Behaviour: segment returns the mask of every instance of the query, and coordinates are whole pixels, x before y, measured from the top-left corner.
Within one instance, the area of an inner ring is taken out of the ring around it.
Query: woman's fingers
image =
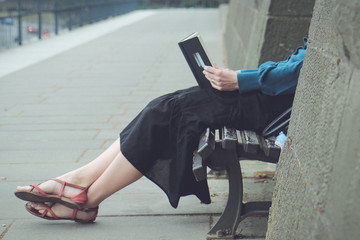
[[[213,88],[218,90],[223,91],[224,89],[223,85],[222,87],[221,84],[222,83],[217,80],[212,78],[207,75],[204,76],[209,80],[209,81]]]
[[[214,68],[219,69],[221,68],[214,62],[214,64],[213,62]]]
[[[214,88],[221,91],[232,91],[238,89],[237,78],[237,72],[227,69],[223,69],[219,67],[216,63],[214,63],[214,67],[208,66],[204,66],[204,69],[203,73],[205,76],[210,82],[213,87]]]
[[[205,74],[205,72],[211,73],[215,70],[212,69],[214,68],[209,66],[205,66],[203,67],[204,69],[203,73]]]
[[[217,76],[214,74],[210,72],[204,70],[203,73],[205,76],[206,77],[210,80],[211,79],[218,80],[218,76]]]
[[[203,71],[203,73],[207,79],[211,82],[216,81],[210,76],[213,74],[208,73],[210,72]]]
[[[206,79],[210,81],[211,85],[215,88],[218,89],[219,82],[217,81],[219,80],[218,77],[211,73],[204,70],[203,73],[205,75]]]
[[[204,66],[204,70],[208,72],[216,75],[220,74],[221,70],[217,65],[217,69],[216,67],[208,66]]]
[[[203,73],[205,76],[210,82],[213,87],[214,88],[220,90],[221,90],[221,84],[222,86],[221,79],[221,72],[222,70],[214,68],[214,67],[209,66],[205,66],[204,69]],[[216,66],[218,67],[217,64]]]

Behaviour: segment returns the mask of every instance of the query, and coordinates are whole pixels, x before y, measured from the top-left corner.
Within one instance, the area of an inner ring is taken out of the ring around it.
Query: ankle
[[[84,206],[84,208],[88,208],[89,209],[98,207],[100,203],[96,201],[92,201],[91,199],[87,199],[87,201]]]
[[[90,187],[87,193],[87,201],[84,206],[84,207],[89,208],[93,208],[98,207],[101,202],[105,199],[99,191],[93,191],[95,190],[91,187]]]

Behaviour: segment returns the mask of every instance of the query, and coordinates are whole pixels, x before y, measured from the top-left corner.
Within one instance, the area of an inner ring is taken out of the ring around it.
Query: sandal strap
[[[73,213],[71,219],[74,220],[75,220],[78,210],[77,208],[73,208]]]
[[[77,195],[70,199],[71,201],[81,204],[83,204],[87,202],[87,193],[88,189],[85,189],[82,191]]]
[[[91,208],[87,208],[80,210],[76,208],[73,208],[73,211],[71,219],[72,220],[79,222],[87,223],[92,222],[96,219],[98,212],[98,208],[100,207],[96,206],[98,207]],[[94,215],[87,219],[81,220],[83,219],[77,219],[76,216],[79,211],[90,212],[94,211]]]
[[[42,217],[46,216],[47,212],[51,212],[49,213],[51,214],[53,218],[58,219],[60,218],[53,212],[51,208],[53,207],[55,203],[54,203],[49,206],[45,204],[42,204],[46,209],[42,215],[41,215]]]
[[[66,183],[64,182],[63,182],[59,191],[58,195],[60,198],[63,194],[63,192],[65,188]]]
[[[47,196],[49,195],[45,193],[38,185],[39,184],[30,184],[31,187],[34,187],[29,191],[31,192],[34,188],[38,190],[42,195]]]
[[[61,197],[66,186],[72,187],[75,188],[82,190],[83,190],[79,195],[85,190],[86,191],[87,191],[87,187],[85,187],[69,183],[65,181],[63,181],[59,179],[52,179],[52,180],[57,182],[61,184],[62,184],[62,185],[59,192],[58,196]],[[76,197],[75,195],[74,199]]]

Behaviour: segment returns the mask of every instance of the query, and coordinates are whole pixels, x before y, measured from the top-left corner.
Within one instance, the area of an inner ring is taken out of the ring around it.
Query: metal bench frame
[[[222,129],[213,131],[208,128],[201,136],[198,149],[193,153],[193,172],[197,181],[202,181],[207,180],[207,176],[206,165],[214,170],[227,170],[229,186],[229,197],[225,208],[220,218],[208,234],[208,239],[225,238],[235,238],[237,228],[241,221],[251,215],[268,214],[271,203],[270,201],[252,202],[243,203],[243,186],[241,168],[239,160],[258,160],[277,164],[281,149],[274,144],[276,137],[264,138],[254,132],[246,130],[241,131],[224,127]]]

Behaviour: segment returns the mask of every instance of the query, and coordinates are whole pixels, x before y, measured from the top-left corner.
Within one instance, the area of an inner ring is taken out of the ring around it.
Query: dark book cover
[[[179,46],[196,80],[201,88],[212,88],[211,84],[206,78],[203,73],[203,66],[212,66],[210,61],[203,46],[199,33],[193,33],[178,43]]]

